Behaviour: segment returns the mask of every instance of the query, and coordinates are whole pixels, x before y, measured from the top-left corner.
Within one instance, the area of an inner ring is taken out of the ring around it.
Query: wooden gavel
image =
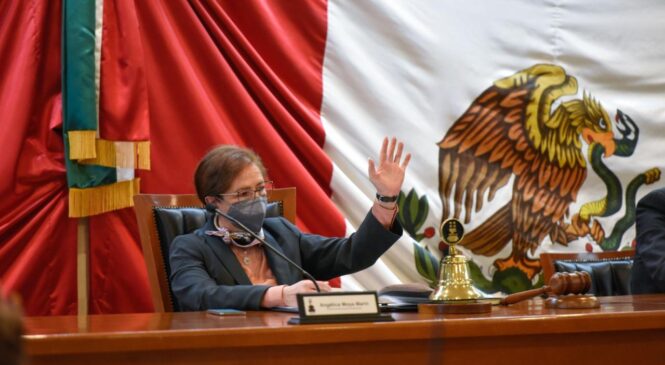
[[[591,278],[589,272],[580,271],[571,273],[563,272],[555,273],[550,279],[549,284],[539,288],[516,293],[507,296],[501,299],[500,304],[505,305],[509,305],[540,295],[547,293],[549,295],[583,294],[589,291],[591,287]]]

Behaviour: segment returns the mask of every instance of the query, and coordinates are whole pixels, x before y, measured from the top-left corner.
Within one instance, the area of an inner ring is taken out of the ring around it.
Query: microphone
[[[250,235],[259,241],[274,253],[280,257],[292,266],[299,270],[303,276],[313,282],[316,289],[317,293],[321,293],[319,286],[314,277],[300,266],[294,262],[285,255],[280,251],[267,242],[257,234],[248,228],[243,224],[241,222],[216,208],[213,204],[206,204],[205,209],[210,212],[219,214],[233,223],[234,225]]]

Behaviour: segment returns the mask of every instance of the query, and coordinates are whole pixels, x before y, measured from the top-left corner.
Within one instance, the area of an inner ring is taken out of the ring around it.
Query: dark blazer
[[[263,297],[269,286],[263,285],[252,285],[233,252],[219,237],[206,235],[205,231],[215,229],[210,218],[203,227],[190,234],[177,236],[170,248],[171,284],[174,295],[183,310],[202,310],[213,308],[259,309]],[[304,233],[284,218],[266,218],[263,225],[265,240],[280,250],[288,257],[301,266],[318,280],[325,280],[359,271],[370,266],[402,236],[402,228],[396,220],[391,230],[386,230],[370,212],[366,217],[356,232],[347,238],[330,238]],[[271,269],[278,283],[290,285],[303,279],[302,274],[270,250],[264,248]]]
[[[665,293],[665,187],[652,191],[639,201],[636,211],[636,225],[637,241],[636,250],[631,277],[631,286],[632,294]]]

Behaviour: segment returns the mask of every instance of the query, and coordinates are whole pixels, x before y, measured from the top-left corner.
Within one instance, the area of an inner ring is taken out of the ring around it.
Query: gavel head
[[[583,294],[589,291],[591,287],[591,278],[589,272],[580,271],[571,273],[563,272],[556,273],[550,278],[549,285],[550,288],[549,293],[555,295],[578,294]]]

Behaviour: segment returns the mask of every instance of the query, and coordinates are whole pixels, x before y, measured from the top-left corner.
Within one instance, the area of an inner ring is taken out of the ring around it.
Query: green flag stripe
[[[79,164],[75,161],[70,160],[68,132],[76,130],[97,130],[98,119],[97,108],[98,100],[96,91],[97,67],[96,50],[100,45],[96,43],[96,26],[98,22],[95,16],[103,16],[96,6],[96,1],[84,0],[64,0],[63,7],[63,43],[62,47],[63,67],[63,127],[68,185],[70,187],[87,188],[114,183],[117,179],[116,169],[102,166]]]
[[[64,0],[63,9],[63,93],[64,134],[70,130],[97,130],[97,104],[95,88],[95,26],[96,22],[95,15],[95,1],[85,0]]]

